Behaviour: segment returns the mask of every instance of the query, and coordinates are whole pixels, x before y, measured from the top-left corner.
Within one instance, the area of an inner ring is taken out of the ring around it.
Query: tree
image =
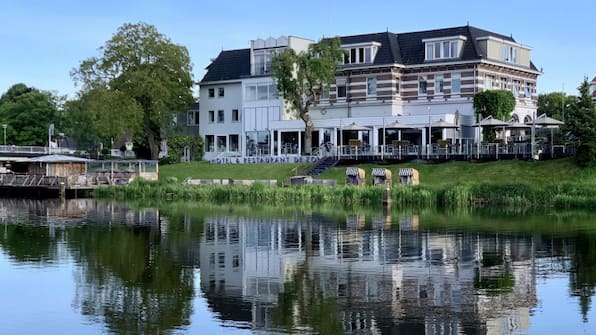
[[[512,92],[504,90],[488,90],[474,94],[473,103],[473,107],[478,115],[483,118],[490,116],[500,120],[506,120],[510,118],[511,114],[514,109],[516,104],[516,100]],[[489,128],[484,128],[483,131],[484,137],[490,140],[495,139],[495,129]]]
[[[576,103],[572,104],[566,117],[566,124],[565,129],[571,136],[571,142],[575,145],[576,149],[575,159],[577,164],[584,167],[596,164],[596,109],[590,95],[588,78],[584,78],[584,80],[578,88],[579,92],[579,97]]]
[[[47,145],[48,133],[50,124],[55,124],[58,128],[61,123],[61,115],[60,106],[64,98],[47,91],[41,91],[35,88],[29,87],[22,83],[14,85],[5,93],[0,97],[0,120],[3,124],[7,124],[6,132],[7,142],[17,145],[30,145],[43,146]]]
[[[342,60],[344,51],[341,47],[339,38],[322,39],[316,44],[311,44],[306,52],[296,53],[291,47],[284,50],[272,59],[271,70],[272,75],[277,81],[277,87],[284,100],[289,103],[290,107],[305,124],[305,153],[311,153],[313,124],[309,113],[312,106],[320,96],[322,89],[334,81],[338,63]]]
[[[560,120],[565,120],[565,114],[575,101],[576,97],[571,95],[567,95],[563,92],[552,92],[547,94],[540,94],[538,98],[537,114],[540,115],[545,114],[550,117]]]
[[[504,90],[489,90],[474,94],[473,107],[477,114],[484,118],[492,115],[493,118],[503,120],[509,118],[516,105],[516,101],[512,92]]]
[[[133,99],[118,91],[109,90],[103,87],[98,87],[79,94],[78,98],[67,102],[65,108],[65,127],[68,134],[73,137],[79,146],[88,150],[98,150],[102,146],[106,147],[113,140],[117,140],[129,130],[137,136],[132,140],[138,143],[144,140],[142,129],[142,118],[143,112]]]
[[[82,84],[82,95],[91,94],[95,90],[103,90],[107,92],[101,101],[108,102],[114,95],[124,104],[114,107],[111,113],[132,116],[126,119],[126,127],[130,129],[139,129],[143,135],[144,143],[136,143],[149,148],[151,159],[157,159],[159,150],[158,145],[164,129],[170,126],[173,111],[186,109],[194,100],[192,96],[192,67],[187,49],[170,41],[167,37],[158,32],[154,26],[144,23],[131,24],[127,23],[120,27],[115,35],[100,48],[101,56],[90,58],[81,62],[80,66],[71,73],[75,81]]]

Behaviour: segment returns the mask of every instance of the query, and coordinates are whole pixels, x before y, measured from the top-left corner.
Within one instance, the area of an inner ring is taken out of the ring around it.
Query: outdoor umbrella
[[[489,115],[489,116],[481,120],[474,125],[480,128],[480,134],[482,134],[482,131],[483,127],[488,128],[501,128],[505,129],[504,128],[509,125],[509,123],[495,118],[491,115]]]

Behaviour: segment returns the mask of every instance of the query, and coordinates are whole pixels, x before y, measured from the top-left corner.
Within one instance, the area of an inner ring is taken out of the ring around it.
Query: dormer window
[[[341,46],[347,51],[344,55],[343,64],[370,64],[374,62],[374,58],[381,43],[373,42],[369,43],[346,45]]]
[[[464,41],[466,40],[466,36],[456,36],[454,37],[424,39],[422,43],[425,43],[425,60],[427,61],[459,58],[463,45]]]
[[[517,58],[518,50],[516,47],[508,45],[503,45],[502,50],[503,61],[513,63],[517,63]]]

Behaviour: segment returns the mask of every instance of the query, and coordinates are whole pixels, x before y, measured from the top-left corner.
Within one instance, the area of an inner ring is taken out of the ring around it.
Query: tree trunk
[[[307,124],[305,128],[305,135],[304,137],[305,141],[304,146],[304,150],[305,154],[310,155],[312,152],[312,136],[313,128],[314,128],[312,124]]]

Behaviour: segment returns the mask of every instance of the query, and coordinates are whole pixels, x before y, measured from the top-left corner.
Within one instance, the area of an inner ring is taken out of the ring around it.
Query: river
[[[440,212],[433,210],[334,209],[264,208],[235,205],[164,203],[147,209],[145,204],[126,205],[89,199],[57,200],[0,199],[0,334],[442,334],[596,334],[596,312],[592,303],[596,285],[596,220],[593,213],[485,209],[472,211]]]

